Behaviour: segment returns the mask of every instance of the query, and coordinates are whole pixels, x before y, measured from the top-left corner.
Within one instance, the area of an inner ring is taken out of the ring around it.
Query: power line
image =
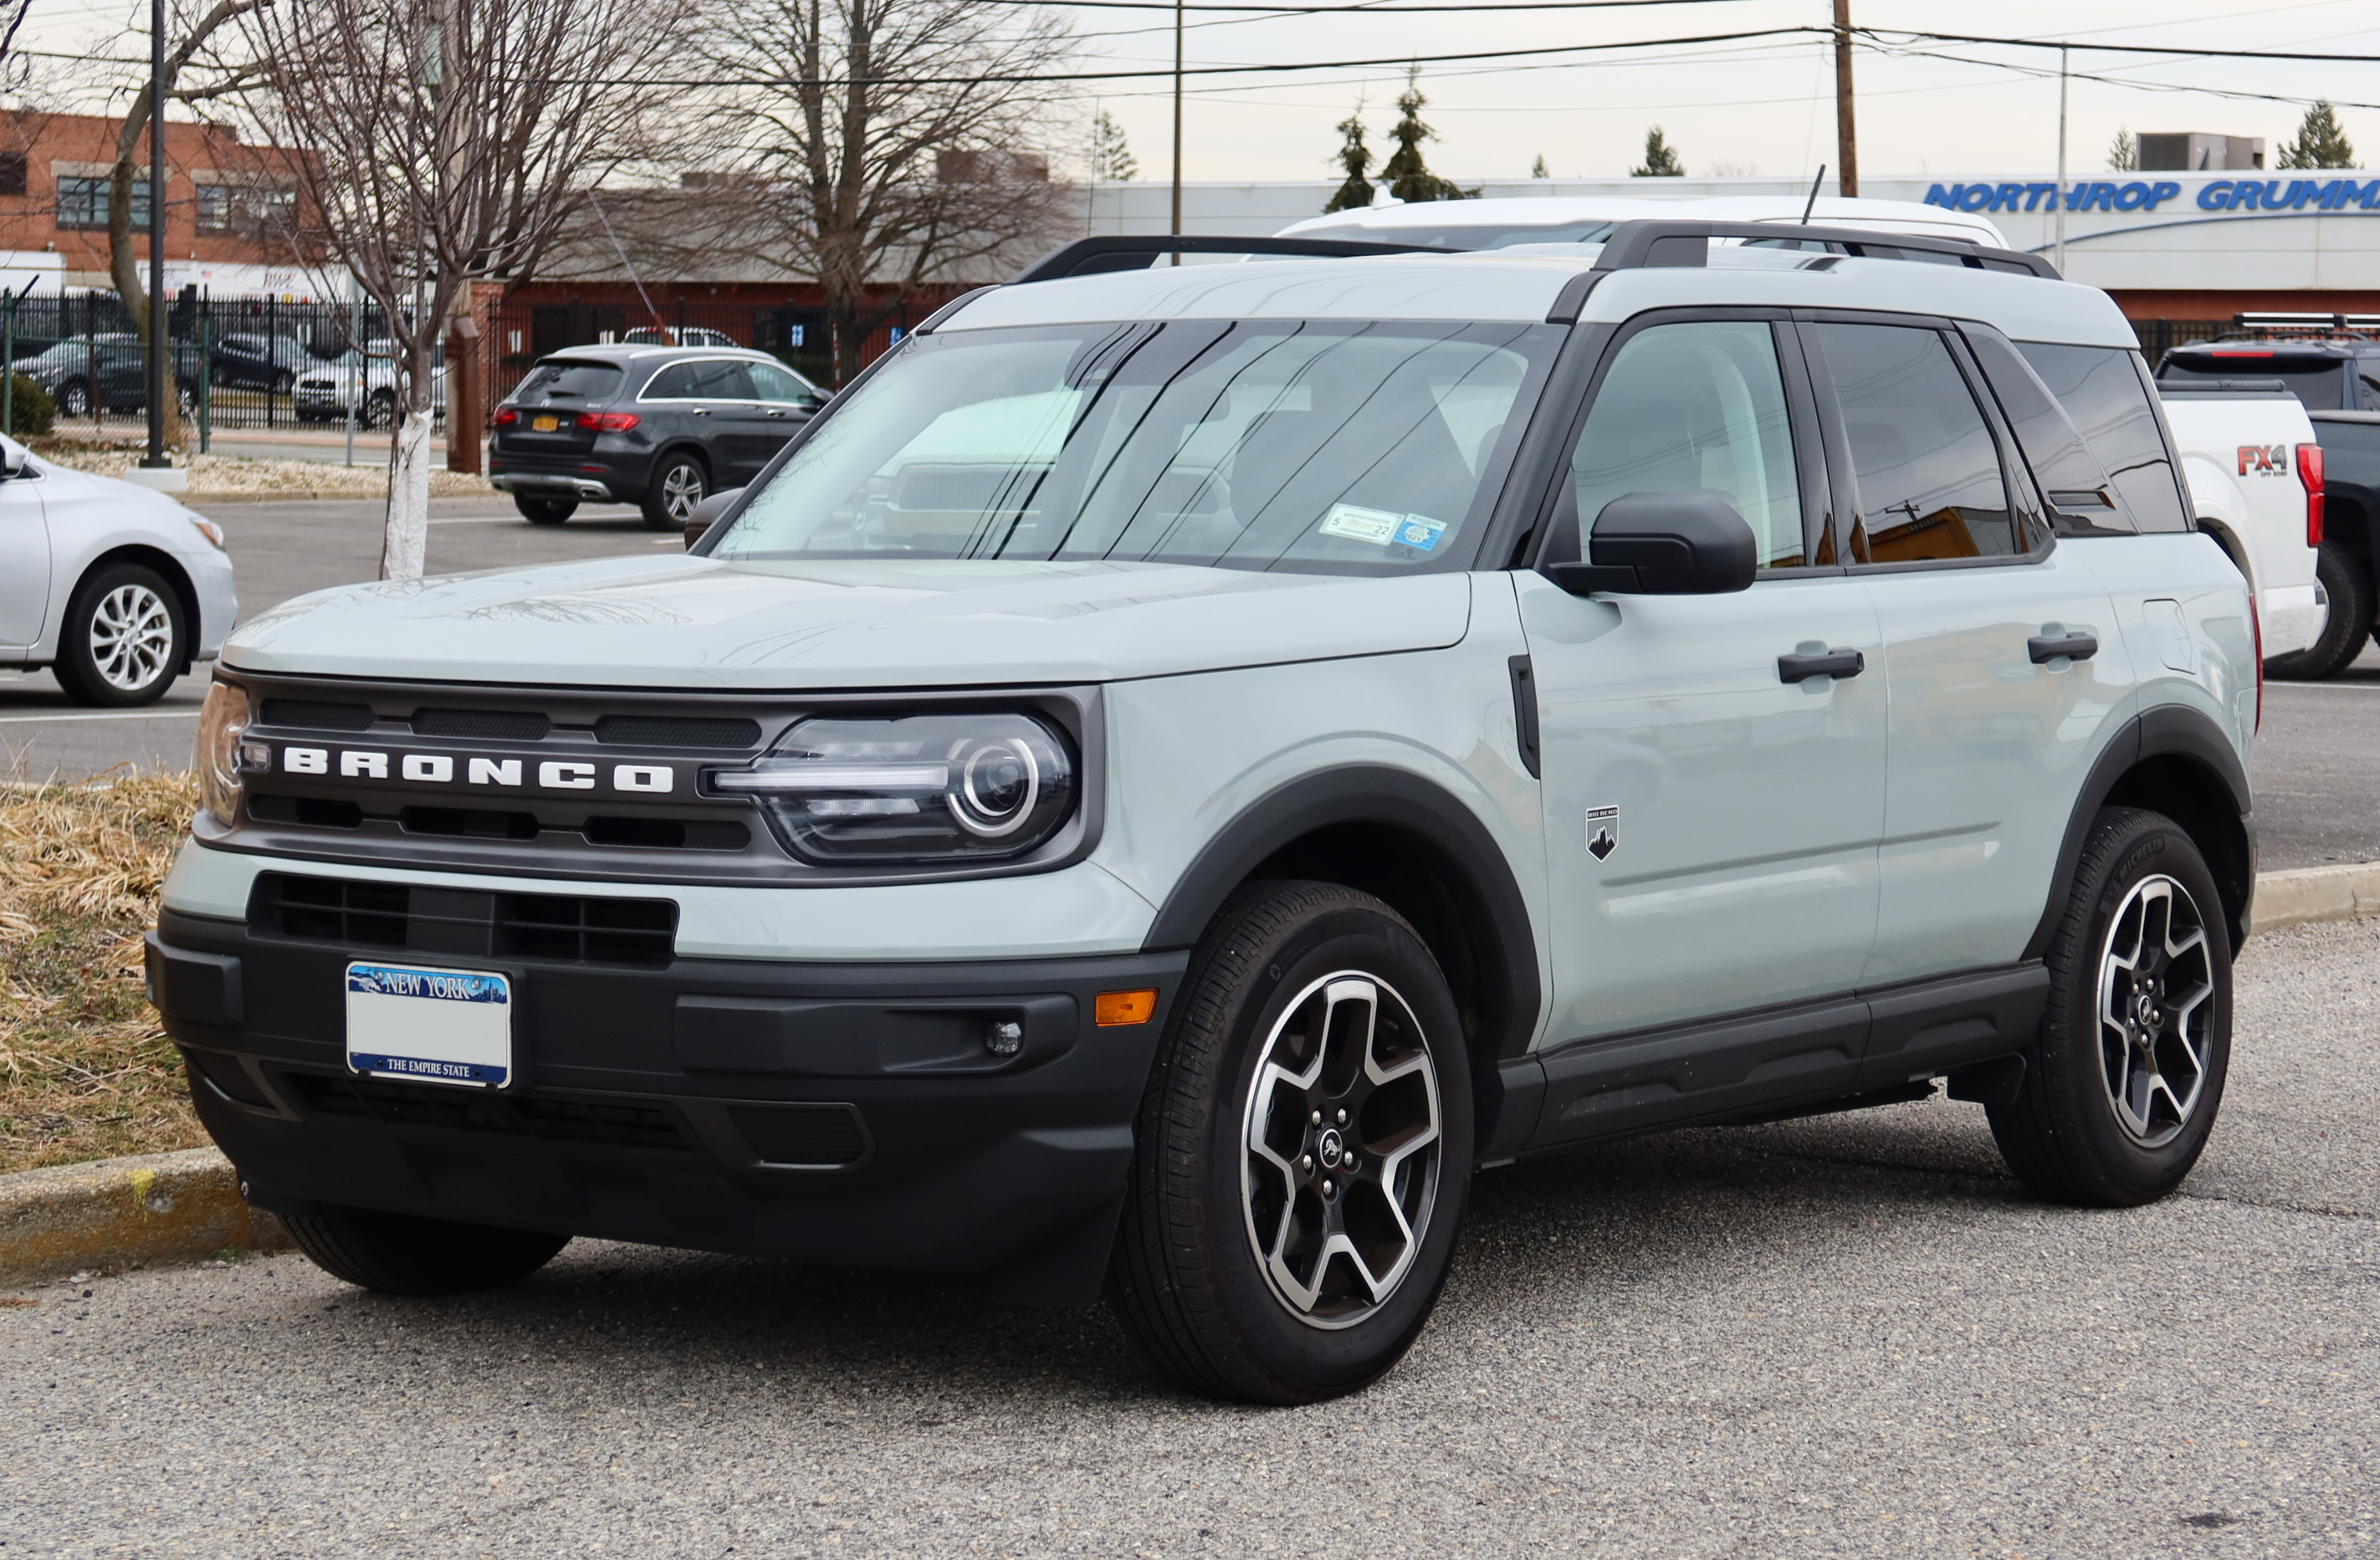
[[[1925,41],[2059,50],[2168,55],[2193,58],[2238,58],[2325,63],[2380,63],[2380,54],[2261,50],[2192,48],[2169,45],[2108,43],[1943,33],[1911,30],[1862,28],[1856,30],[1881,44],[1885,34]]]

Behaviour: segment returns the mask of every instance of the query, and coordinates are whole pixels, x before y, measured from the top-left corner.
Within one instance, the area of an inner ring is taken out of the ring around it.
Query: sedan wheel
[[[71,418],[80,418],[89,415],[91,407],[88,388],[81,381],[69,381],[60,386],[55,399],[59,415]]]
[[[162,696],[183,667],[185,629],[178,598],[158,574],[140,565],[120,564],[99,572],[84,583],[71,600],[55,673],[70,696],[85,705],[128,706],[150,703]]]

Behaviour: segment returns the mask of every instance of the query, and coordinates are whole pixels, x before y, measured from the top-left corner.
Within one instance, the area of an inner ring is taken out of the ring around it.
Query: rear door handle
[[[2095,655],[2100,644],[2095,636],[2088,634],[2074,634],[2061,636],[2035,635],[2027,640],[2029,659],[2034,664],[2039,665],[2062,657],[2077,661],[2089,659]]]
[[[1819,653],[1780,655],[1778,659],[1779,676],[1784,683],[1797,683],[1813,677],[1825,676],[1846,679],[1859,675],[1864,669],[1864,654],[1857,649],[1834,648]]]

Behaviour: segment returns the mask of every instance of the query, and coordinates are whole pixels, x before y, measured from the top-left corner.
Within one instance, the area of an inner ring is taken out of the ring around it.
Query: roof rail
[[[1100,235],[1075,240],[1047,254],[1009,280],[1012,285],[1097,273],[1148,269],[1161,254],[1208,253],[1346,258],[1409,253],[1462,253],[1440,246],[1326,238],[1171,235]]]
[[[2368,337],[2380,330],[2380,314],[2313,313],[2252,311],[2234,314],[2233,322],[2236,332],[2261,337],[2282,335],[2343,335]]]
[[[1899,260],[1915,255],[1936,256],[1961,267],[2060,279],[2055,268],[2043,257],[2009,250],[1984,248],[1963,239],[1790,224],[1645,220],[1621,223],[1612,230],[1592,269],[1567,283],[1546,318],[1549,323],[1575,323],[1588,296],[1603,276],[1618,271],[1656,268],[1699,268],[1706,265],[1710,239],[1728,238],[1820,244],[1852,257]]]

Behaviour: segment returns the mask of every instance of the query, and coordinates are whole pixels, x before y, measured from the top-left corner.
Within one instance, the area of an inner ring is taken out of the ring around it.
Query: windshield
[[[2277,356],[2269,352],[2220,352],[2213,354],[2194,354],[2190,359],[2169,355],[2158,369],[2157,380],[2167,383],[2208,383],[2246,379],[2280,380],[2309,409],[2332,410],[2340,408],[2342,386],[2339,359],[2331,357]]]
[[[1516,403],[1548,361],[1560,332],[1542,325],[1186,321],[964,332],[914,338],[832,409],[748,503],[714,550],[717,558],[868,557],[1114,559],[1366,573],[1456,566],[1494,495],[1483,478],[1506,459]]]

